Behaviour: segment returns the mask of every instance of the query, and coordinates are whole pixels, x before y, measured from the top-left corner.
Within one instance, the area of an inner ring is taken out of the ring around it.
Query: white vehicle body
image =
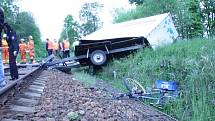
[[[120,23],[110,25],[110,26],[102,28],[99,30],[91,34],[86,36],[87,37],[82,38],[82,40],[101,40],[117,38],[130,37],[145,37],[148,41],[153,49],[157,48],[157,47],[173,43],[176,38],[178,37],[178,33],[173,23],[170,13],[164,13],[166,14],[162,14],[144,18],[134,20]]]

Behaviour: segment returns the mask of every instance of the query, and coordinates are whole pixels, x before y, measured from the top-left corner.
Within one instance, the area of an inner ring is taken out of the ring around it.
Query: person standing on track
[[[56,39],[54,39],[53,45],[53,49],[55,56],[58,56],[59,54],[59,47],[58,43]]]
[[[9,62],[9,58],[8,55],[9,57],[8,49],[8,47],[9,49],[8,44],[6,40],[7,35],[5,34],[3,34],[2,45],[2,54],[3,64],[5,64]]]
[[[30,64],[33,64],[34,62],[34,55],[35,57],[34,48],[34,41],[32,36],[29,36],[29,40],[27,46],[29,54],[30,60]]]
[[[2,61],[2,56],[1,58],[2,54],[2,51],[1,53],[2,49],[1,46],[2,48],[2,43],[0,40],[0,84],[0,88],[4,87],[6,84],[5,80],[4,79],[4,69]],[[1,41],[2,40],[1,35],[3,29],[4,17],[3,9],[1,7],[0,10],[0,39]]]
[[[27,46],[25,42],[24,43],[24,39],[20,39],[19,49],[20,51],[20,56],[21,62],[19,62],[25,64],[26,62],[26,54]]]
[[[63,46],[64,54],[64,58],[66,58],[70,57],[70,43],[68,39],[65,39],[63,42]]]
[[[4,23],[4,30],[7,35],[7,40],[6,38],[9,48],[9,59],[10,73],[11,79],[9,80],[13,80],[18,79],[19,75],[18,76],[18,71],[16,63],[16,58],[19,51],[19,45],[17,39],[16,32],[6,23]]]
[[[19,47],[16,35],[16,33],[8,24],[4,22],[4,14],[2,9],[0,9],[0,33],[1,35],[3,29],[4,31],[7,35],[7,39],[6,40],[8,44],[9,48],[9,60],[10,72],[11,80],[19,79],[18,78],[18,71],[16,63],[16,59],[18,51],[19,51]],[[0,73],[4,72],[4,70],[2,66],[2,59],[1,61],[0,68],[1,72]],[[1,46],[2,46],[2,42],[0,45]],[[1,74],[0,76],[3,77]]]
[[[48,56],[52,55],[53,53],[53,42],[49,39],[47,37],[46,41],[47,40],[46,44],[46,48]]]

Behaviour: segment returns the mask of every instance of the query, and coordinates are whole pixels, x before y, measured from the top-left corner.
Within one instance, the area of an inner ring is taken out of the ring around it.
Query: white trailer
[[[176,38],[178,37],[178,33],[175,27],[172,19],[170,13],[164,13],[166,14],[162,14],[144,18],[138,19],[120,23],[110,25],[110,26],[102,28],[99,30],[91,34],[86,36],[87,37],[82,38],[82,40],[104,40],[117,38],[136,37],[145,37],[148,41],[149,42],[151,47],[154,49],[159,46],[161,46],[173,43]]]
[[[81,39],[79,45],[75,46],[75,55],[76,59],[82,65],[96,65],[98,66],[103,65],[107,62],[108,58],[113,56],[118,57],[125,54],[129,54],[131,51],[150,46],[150,47],[154,49],[161,46],[173,43],[176,38],[177,38],[178,34],[175,28],[170,13],[167,13],[154,16],[138,19],[126,22],[111,25],[107,27],[102,28],[99,30]]]

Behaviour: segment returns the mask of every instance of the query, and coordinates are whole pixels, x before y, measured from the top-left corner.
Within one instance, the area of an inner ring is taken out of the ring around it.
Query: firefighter
[[[33,64],[34,62],[34,54],[35,56],[34,49],[34,41],[32,36],[29,36],[29,40],[27,46],[29,54],[30,59],[30,63]]]
[[[2,49],[2,47],[1,49],[2,45],[1,40],[0,42],[0,88],[4,87],[6,85],[6,81],[4,79],[4,70],[2,60],[2,56],[1,58],[2,54],[1,55],[2,51],[1,53]],[[4,27],[3,28],[4,19],[4,15],[3,10],[4,9],[0,8],[0,40],[3,39],[1,37],[2,31]]]
[[[10,73],[11,79],[9,80],[13,80],[18,79],[19,75],[18,77],[18,71],[16,63],[16,58],[19,51],[19,45],[17,40],[16,33],[7,23],[4,23],[4,30],[7,35],[7,40],[6,38],[9,48],[9,59]]]
[[[8,48],[8,44],[6,39],[7,35],[5,34],[3,35],[2,44],[2,56],[3,64],[5,64],[9,62],[9,58],[8,55],[9,57]]]
[[[53,49],[55,56],[57,56],[59,52],[57,51],[59,51],[59,47],[58,43],[56,39],[54,39],[53,45]]]
[[[21,62],[19,62],[25,64],[26,62],[26,54],[27,46],[25,42],[24,43],[24,39],[20,39],[19,49],[20,53],[20,56]]]
[[[53,42],[49,39],[47,37],[46,41],[47,39],[46,45],[46,49],[49,57],[52,53],[53,55]]]
[[[66,58],[70,57],[70,44],[68,40],[69,39],[65,39],[63,42],[63,46],[64,54],[64,58]]]

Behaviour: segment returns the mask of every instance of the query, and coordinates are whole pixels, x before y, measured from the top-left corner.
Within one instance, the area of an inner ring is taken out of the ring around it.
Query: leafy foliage
[[[170,0],[172,1],[166,0],[161,0],[163,1],[157,0],[147,0],[146,2],[145,0],[143,4],[136,7],[135,9],[129,10],[128,11],[124,9],[116,9],[115,13],[114,20],[115,23],[119,23],[125,21],[131,20],[154,15],[164,13],[170,12],[173,13],[177,11],[176,8],[176,4],[177,4],[175,0]]]
[[[74,42],[76,37],[78,37],[78,30],[79,26],[78,22],[77,22],[74,20],[72,15],[67,15],[67,16],[64,21],[64,26],[63,30],[61,34],[61,40],[67,38],[69,39],[70,43],[73,43]]]
[[[41,41],[41,35],[38,27],[37,26],[33,17],[30,13],[26,12],[23,12],[19,13],[19,7],[15,5],[14,4],[15,0],[0,0],[0,4],[4,10],[5,18],[6,19],[5,21],[10,24],[15,31],[16,31],[18,39],[25,38],[27,41],[28,36],[31,35],[33,36],[35,44],[36,56],[36,58],[44,57],[45,55],[44,53],[45,51],[43,43]]]
[[[203,14],[203,20],[204,30],[207,34],[209,36],[214,36],[215,34],[215,1],[213,0],[200,0],[200,4],[204,7],[201,8],[201,10]]]
[[[98,15],[100,10],[101,10],[102,6],[101,4],[97,2],[92,2],[94,3],[85,3],[82,7],[81,12],[80,10],[79,16],[80,20],[84,23],[81,24],[81,30],[80,32],[81,36],[84,36],[96,31],[100,26],[101,28],[102,22],[101,24],[100,19]]]
[[[142,3],[146,0],[129,0],[129,3],[132,4],[139,5],[144,4]]]
[[[136,8],[132,10],[127,11],[123,9],[119,10],[119,9],[116,10],[115,15],[114,22],[117,23],[130,20],[158,14],[170,12],[173,17],[175,24],[181,38],[184,39],[195,38],[193,37],[213,36],[215,31],[215,4],[214,0],[200,0],[202,1],[196,0],[151,0],[143,1],[145,0],[140,0],[140,3],[138,3]],[[135,3],[139,1],[139,0],[135,0],[130,0],[130,3]]]
[[[35,45],[35,55],[37,58],[44,57],[45,57],[45,50],[44,45],[41,40],[41,35],[39,29],[36,24],[35,21],[35,20],[31,14],[27,12],[20,12],[18,16],[16,22],[14,26],[15,29],[19,39],[24,38],[26,40],[28,40],[28,36],[33,36]]]
[[[4,11],[6,21],[11,25],[11,24],[14,25],[16,20],[17,14],[18,16],[19,8],[19,7],[15,5],[14,6],[14,1],[16,0],[0,0],[0,7],[2,7]]]
[[[100,19],[98,15],[100,10],[102,6],[102,5],[97,2],[93,2],[95,3],[85,3],[82,7],[82,8],[79,13],[79,17],[81,21],[79,22],[78,22],[74,20],[72,15],[67,15],[67,16],[64,21],[64,26],[61,35],[61,40],[65,38],[69,38],[69,39],[72,44],[75,40],[75,38],[78,38],[82,36],[85,36],[95,31],[102,25],[100,21]]]

